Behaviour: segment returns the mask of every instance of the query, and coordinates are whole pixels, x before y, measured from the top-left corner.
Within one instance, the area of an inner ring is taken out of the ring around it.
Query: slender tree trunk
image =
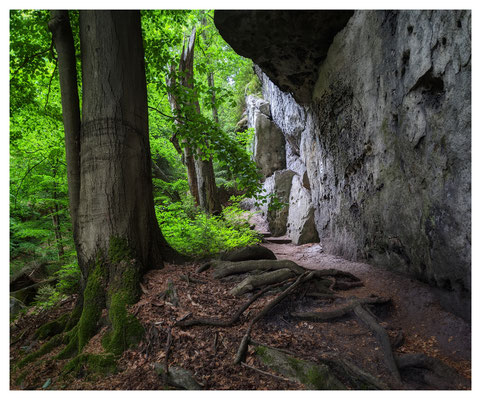
[[[186,145],[186,141],[183,139],[183,149],[180,147],[178,139],[174,134],[171,139],[172,142],[177,151],[182,155],[183,162],[187,169],[187,178],[190,192],[194,199],[196,205],[199,205],[199,191],[195,166],[194,156],[190,147]],[[171,79],[167,79],[167,85],[172,91],[172,93],[168,93],[168,97],[172,112],[176,115],[180,113],[180,106],[174,93],[177,82]],[[179,68],[179,72],[184,72],[182,68],[185,63],[184,57],[185,51],[185,43],[182,53],[181,62]],[[170,67],[171,72],[174,72],[174,66]],[[179,125],[179,119],[174,122]]]
[[[205,204],[204,209],[213,214],[219,214],[222,210],[218,194],[218,190],[215,181],[215,176],[213,168],[212,157],[207,161],[209,162],[201,161],[204,163],[202,176],[206,178],[199,181],[199,188],[201,184],[210,186],[205,191]],[[215,93],[213,90],[212,93],[211,99],[212,105],[212,114],[214,122],[218,124],[219,123],[218,112],[215,103]],[[214,88],[214,75],[211,71],[208,76],[208,83],[209,87]]]
[[[64,255],[64,251],[62,243],[62,239],[60,221],[59,209],[57,200],[57,184],[55,181],[53,185],[52,197],[54,201],[54,205],[51,210],[52,218],[52,222],[54,230],[59,259]],[[55,180],[57,173],[58,159],[57,162],[53,168],[52,174]]]
[[[192,155],[193,159],[189,159],[189,167],[193,161],[195,169],[188,168],[188,177],[195,171],[195,174],[198,193],[198,204],[204,211],[210,214],[217,214],[221,212],[221,206],[218,197],[212,161],[211,157],[205,159],[200,149],[196,149],[194,154],[189,148],[189,156]],[[196,37],[196,30],[194,27],[186,47],[184,43],[179,70],[183,75],[181,82],[182,86],[194,90],[193,80],[194,72],[194,48]],[[197,99],[193,99],[191,104],[199,115],[201,112],[199,103]]]
[[[216,98],[215,91],[212,91],[211,99],[212,109],[212,114],[214,122],[219,123],[218,111],[216,105]],[[210,72],[208,76],[208,84],[210,88],[214,88],[215,87],[214,80],[214,73]]]
[[[72,221],[74,240],[75,240],[77,229],[77,218],[79,202],[80,178],[80,129],[81,125],[79,101],[77,81],[77,71],[74,42],[69,18],[68,11],[64,10],[53,10],[51,13],[51,19],[48,25],[52,33],[54,44],[57,52],[59,75],[61,94],[62,112],[65,135],[66,157],[70,212]]]
[[[61,226],[60,221],[59,208],[57,202],[57,194],[56,189],[54,189],[53,196],[55,202],[54,206],[51,211],[52,211],[52,221],[54,229],[55,236],[57,247],[59,259],[64,256],[64,249],[62,243]]]

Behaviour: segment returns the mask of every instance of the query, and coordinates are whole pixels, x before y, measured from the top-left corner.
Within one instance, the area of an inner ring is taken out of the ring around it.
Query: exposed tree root
[[[243,313],[258,299],[267,292],[279,286],[284,284],[285,282],[274,284],[266,287],[260,291],[248,300],[230,319],[226,320],[215,319],[211,318],[189,319],[178,321],[175,324],[176,326],[187,327],[198,325],[205,325],[223,327],[228,327],[234,325],[240,318]]]
[[[318,360],[329,366],[336,375],[348,381],[349,386],[352,387],[362,389],[390,390],[390,387],[366,371],[360,368],[351,362],[335,353],[327,354],[324,355]]]
[[[342,290],[348,290],[354,288],[363,286],[363,282],[359,281],[352,282],[340,281],[339,280],[334,284],[333,289]]]
[[[168,330],[167,339],[165,347],[164,369],[163,379],[164,383],[164,385],[168,385],[169,365],[168,361],[169,359],[172,342],[172,330],[169,326]]]
[[[296,319],[298,319],[316,322],[322,322],[342,317],[354,311],[355,307],[359,305],[370,304],[384,304],[390,301],[390,299],[383,298],[379,297],[368,297],[370,298],[353,299],[349,301],[344,305],[340,307],[320,312],[310,312],[298,313],[294,312],[289,315]]]
[[[367,312],[359,302],[353,310],[357,317],[369,327],[375,334],[377,338],[381,345],[383,352],[385,361],[396,383],[400,385],[401,383],[401,376],[393,354],[390,340],[389,336],[384,328],[375,320],[371,314]]]
[[[233,295],[239,296],[251,291],[255,289],[263,286],[272,284],[278,282],[282,282],[296,275],[292,270],[288,269],[278,269],[278,270],[267,272],[257,275],[252,275],[246,278],[229,292]]]
[[[342,297],[334,294],[326,293],[313,292],[310,292],[306,293],[306,296],[309,297],[327,300],[332,300],[344,298]]]
[[[217,279],[236,274],[246,273],[258,270],[267,272],[282,269],[288,269],[297,274],[302,274],[305,270],[293,261],[287,260],[250,260],[248,261],[231,262],[225,261],[213,261],[211,264],[213,268],[212,276]]]
[[[227,261],[236,262],[252,260],[262,260],[260,259],[269,260],[276,260],[277,258],[273,252],[265,247],[258,245],[253,246],[249,246],[233,250],[222,255],[220,260]]]
[[[234,361],[234,365],[246,360],[245,359],[251,332],[254,324],[262,318],[285,298],[289,295],[300,285],[311,279],[314,275],[313,272],[305,272],[297,278],[295,282],[291,284],[291,285],[272,300],[253,318],[249,324],[246,332],[237,351]]]
[[[249,365],[244,362],[241,362],[241,365],[245,367],[249,368],[257,372],[262,374],[273,378],[282,380],[287,381],[291,381],[290,379],[267,372],[253,366]]]

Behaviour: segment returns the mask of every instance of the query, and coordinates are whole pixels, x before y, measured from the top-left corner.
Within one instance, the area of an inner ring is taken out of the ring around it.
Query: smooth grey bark
[[[80,30],[82,61],[83,97],[80,149],[81,181],[78,216],[79,220],[78,234],[80,243],[79,258],[89,264],[100,251],[107,252],[112,237],[125,239],[137,258],[144,267],[162,267],[162,247],[168,247],[162,236],[155,217],[152,189],[151,162],[148,129],[148,112],[143,49],[140,25],[140,13],[133,11],[80,11]]]

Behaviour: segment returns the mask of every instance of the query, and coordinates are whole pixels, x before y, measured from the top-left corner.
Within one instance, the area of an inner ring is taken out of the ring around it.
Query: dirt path
[[[287,237],[273,238],[275,242],[270,242],[270,238],[266,238],[264,245],[275,253],[278,258],[291,260],[308,269],[317,270],[333,268],[349,272],[360,278],[365,283],[363,287],[352,289],[348,292],[354,296],[364,297],[374,294],[384,297],[389,297],[393,300],[394,308],[386,320],[390,325],[402,327],[407,343],[416,344],[425,350],[425,354],[443,359],[448,363],[464,370],[470,369],[471,361],[471,325],[461,318],[443,309],[436,298],[435,291],[432,287],[400,274],[378,268],[362,262],[353,262],[324,252],[321,243],[306,244],[297,246],[291,243],[275,243],[285,241]],[[268,230],[266,223],[255,215],[250,221],[260,233]]]

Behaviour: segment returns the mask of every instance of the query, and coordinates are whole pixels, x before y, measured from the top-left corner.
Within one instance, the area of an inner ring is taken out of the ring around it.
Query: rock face
[[[264,192],[267,194],[275,193],[279,202],[284,204],[279,208],[268,209],[271,204],[272,206],[272,199],[269,200],[262,208],[263,213],[266,217],[270,231],[273,236],[281,236],[287,233],[287,223],[289,211],[289,207],[288,207],[291,190],[293,176],[296,174],[292,171],[287,169],[285,170],[277,171],[267,179],[264,184]]]
[[[324,38],[329,47],[327,54],[319,54],[314,86],[308,78],[299,86],[287,84],[289,77],[281,66],[283,54],[272,35],[255,26],[259,18],[250,12],[224,11],[215,21],[224,36],[234,48],[242,47],[244,55],[260,63],[264,97],[270,104],[272,119],[286,136],[286,166],[301,177],[305,188],[309,187],[317,231],[325,248],[347,255],[363,258],[376,265],[405,273],[451,293],[446,304],[465,317],[470,315],[471,257],[471,12],[461,10],[439,11],[356,11],[337,35]],[[275,11],[269,21],[270,26],[282,26],[289,38],[302,34],[294,16],[277,18]],[[267,52],[272,68],[260,62],[262,51]],[[249,46],[237,43],[248,39]],[[232,31],[238,37],[231,43]],[[249,39],[254,34],[258,35],[255,41]],[[304,57],[298,56],[298,62],[303,63]],[[221,20],[230,23],[220,27]],[[317,58],[309,56],[308,64]]]
[[[281,170],[285,168],[286,164],[285,141],[284,135],[277,125],[271,119],[270,107],[269,103],[262,99],[252,96],[248,96],[246,100],[248,123],[248,127],[253,127],[256,132],[253,145],[253,157],[263,176],[267,177],[273,174],[277,170]]]
[[[270,198],[262,210],[273,236],[281,236],[287,233],[294,244],[302,244],[319,241],[314,219],[314,208],[311,203],[310,187],[308,187],[306,168],[293,151],[292,146],[288,141],[293,139],[291,132],[295,125],[296,113],[292,114],[291,123],[284,127],[284,132],[272,119],[270,103],[254,96],[247,96],[246,101],[246,110],[248,122],[248,127],[253,127],[255,131],[253,147],[253,156],[261,172],[266,179],[263,188],[265,194],[276,194],[278,201],[286,204],[279,209],[269,210],[272,200]],[[288,156],[290,169],[284,170],[286,162]],[[297,115],[299,122],[303,120]],[[289,108],[291,103],[285,105]]]

